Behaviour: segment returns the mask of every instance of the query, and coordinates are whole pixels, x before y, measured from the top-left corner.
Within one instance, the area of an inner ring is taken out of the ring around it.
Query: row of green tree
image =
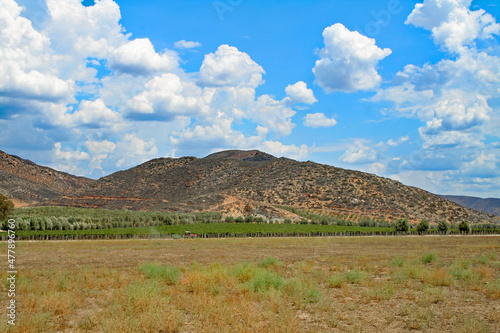
[[[457,230],[461,233],[471,233],[472,230],[500,230],[500,225],[492,224],[478,224],[472,225],[467,221],[463,221],[458,224],[451,224],[446,221],[440,221],[433,229],[437,230],[442,233],[449,233],[451,229]],[[427,233],[431,228],[429,221],[423,220],[418,224],[416,226],[412,226],[407,219],[398,219],[394,227],[395,231],[400,232],[406,232],[408,233],[412,231],[412,229],[419,233]]]

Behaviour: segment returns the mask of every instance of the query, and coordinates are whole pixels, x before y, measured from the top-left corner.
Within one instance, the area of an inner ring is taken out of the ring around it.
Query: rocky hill
[[[465,207],[473,209],[498,216],[500,216],[500,199],[496,198],[484,198],[486,199],[475,197],[465,196],[445,195],[441,195],[441,197],[456,203]]]
[[[475,223],[499,223],[499,218],[469,209],[418,188],[403,185],[399,182],[371,174],[309,162],[299,162],[285,158],[277,158],[255,150],[251,151],[226,151],[213,154],[201,159],[192,157],[154,159],[133,168],[106,176],[76,191],[70,191],[46,204],[118,209],[200,211],[198,210],[220,211],[226,214],[259,214],[269,217],[293,217],[279,206],[285,206],[334,214],[341,214],[355,220],[363,216],[381,219],[409,218],[413,223],[425,218],[432,222],[446,220],[455,223],[465,220]]]
[[[35,203],[46,202],[62,195],[71,193],[88,185],[96,181],[88,178],[75,176],[46,167],[38,165],[28,160],[0,151],[0,192],[12,200],[18,206]]]

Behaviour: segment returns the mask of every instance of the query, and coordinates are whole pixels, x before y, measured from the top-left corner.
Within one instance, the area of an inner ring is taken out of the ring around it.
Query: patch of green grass
[[[263,268],[274,267],[279,265],[280,263],[278,259],[274,257],[269,256],[259,262],[258,265],[259,267]]]
[[[146,263],[141,266],[140,270],[147,278],[159,280],[164,282],[170,285],[176,284],[180,277],[181,273],[179,268],[173,266],[167,265],[163,265],[159,263]]]
[[[424,254],[421,258],[421,262],[425,264],[428,264],[437,260],[437,255],[433,252],[432,252]]]
[[[336,273],[329,277],[327,284],[329,288],[341,288],[345,281],[344,275],[343,275],[339,273]]]
[[[285,283],[285,279],[281,276],[269,270],[265,269],[260,269],[256,271],[256,275],[247,283],[249,289],[254,292],[265,292],[271,289],[281,290]]]
[[[285,284],[283,290],[294,302],[294,303],[300,307],[304,303],[318,303],[321,299],[322,295],[321,292],[316,284],[312,284],[303,280],[299,278],[293,278],[285,280]]]
[[[358,269],[352,269],[354,270],[346,271],[344,275],[345,279],[346,282],[350,284],[361,284],[367,277],[367,273],[363,272]]]
[[[404,261],[402,257],[400,256],[398,256],[391,261],[391,265],[394,267],[402,267],[404,265]]]

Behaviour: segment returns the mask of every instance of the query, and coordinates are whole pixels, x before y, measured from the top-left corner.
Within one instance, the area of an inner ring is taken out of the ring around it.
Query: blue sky
[[[157,157],[204,156],[223,149],[258,149],[274,155],[370,172],[437,193],[500,197],[500,151],[499,130],[500,86],[499,7],[495,1],[446,0],[404,1],[395,0],[373,1],[254,1],[242,0],[198,1],[154,1],[0,0],[0,149],[70,173],[97,178]]]

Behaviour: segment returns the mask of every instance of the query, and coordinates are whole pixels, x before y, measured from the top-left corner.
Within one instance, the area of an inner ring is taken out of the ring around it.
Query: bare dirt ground
[[[20,277],[18,281],[19,323],[14,332],[308,332],[500,332],[500,237],[466,237],[386,237],[234,239],[155,240],[42,242],[18,242],[16,262]],[[166,284],[144,274],[142,265],[152,262],[179,270],[180,277],[175,283]],[[5,308],[6,297],[2,296],[1,307]],[[2,260],[6,261],[6,250],[2,251]],[[255,286],[257,282],[265,285],[264,289]],[[0,323],[0,329],[6,329],[5,323]]]

